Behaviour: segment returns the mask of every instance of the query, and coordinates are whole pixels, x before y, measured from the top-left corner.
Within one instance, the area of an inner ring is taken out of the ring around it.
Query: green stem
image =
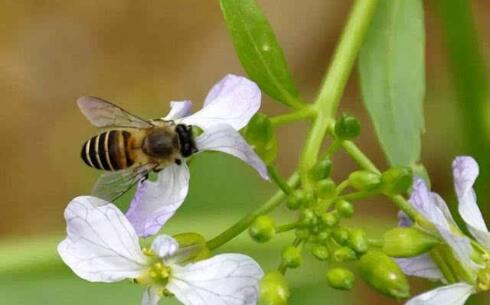
[[[282,225],[276,227],[276,233],[281,233],[289,231],[294,229],[297,228],[298,224],[296,221],[295,223],[291,223]]]
[[[287,195],[292,194],[290,193],[294,190],[293,189],[282,177],[278,172],[275,166],[271,165],[267,166],[267,167],[269,175],[274,183]]]
[[[338,200],[345,200],[350,202],[359,200],[371,197],[379,193],[376,190],[374,191],[362,191],[350,193],[343,195],[337,196]]]
[[[305,106],[305,107],[293,112],[291,112],[273,117],[270,118],[272,125],[277,126],[283,125],[294,122],[302,120],[314,118],[316,115],[316,111],[310,106]]]
[[[342,146],[349,156],[351,156],[358,165],[362,168],[369,171],[379,174],[381,173],[380,171],[371,161],[353,142],[349,141],[342,141]]]
[[[207,242],[207,245],[210,250],[216,249],[234,238],[247,229],[254,220],[260,215],[268,213],[279,205],[285,197],[285,193],[281,190],[276,193],[260,207],[247,215],[223,232],[218,235]],[[299,180],[299,176],[296,172],[289,178],[288,183],[293,188],[298,184]]]
[[[344,29],[329,69],[324,80],[314,105],[317,112],[317,116],[307,138],[305,146],[300,163],[300,174],[302,183],[307,187],[311,185],[307,175],[308,171],[315,163],[325,135],[329,125],[332,121],[349,77],[353,66],[363,41],[378,2],[377,0],[357,0],[354,4],[347,23]]]

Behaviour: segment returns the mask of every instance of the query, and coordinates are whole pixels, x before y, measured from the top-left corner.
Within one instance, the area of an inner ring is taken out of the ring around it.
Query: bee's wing
[[[112,202],[122,195],[136,183],[145,177],[156,165],[154,164],[148,164],[133,168],[133,167],[113,172],[108,172],[101,175],[97,181],[92,191],[93,196]]]
[[[78,99],[77,103],[81,111],[92,124],[97,127],[118,127],[141,128],[147,128],[152,127],[152,124],[136,116],[129,113],[123,109],[109,102],[96,97],[85,96]]]

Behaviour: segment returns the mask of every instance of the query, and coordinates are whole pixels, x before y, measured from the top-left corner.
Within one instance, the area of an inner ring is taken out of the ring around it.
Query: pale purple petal
[[[159,235],[153,240],[151,248],[154,253],[159,257],[163,259],[164,259],[175,254],[179,248],[179,245],[177,241],[173,238],[167,235]]]
[[[269,180],[266,166],[260,158],[240,134],[229,125],[219,124],[220,125],[215,125],[205,130],[203,134],[196,139],[196,145],[199,151],[220,151],[235,156],[248,164],[256,170],[263,179]]]
[[[463,305],[470,296],[471,294],[475,292],[474,288],[470,285],[465,283],[457,283],[452,285],[444,286],[440,287],[429,291],[415,297],[408,301],[405,305]]]
[[[67,224],[67,238],[58,245],[58,252],[62,259],[79,277],[92,282],[114,282],[129,278],[136,278],[144,272],[148,262],[140,248],[137,235],[131,225],[119,209],[112,204],[96,197],[82,196],[74,199],[70,202],[65,211],[65,217]]]
[[[446,207],[445,203],[439,201],[440,197],[430,191],[425,183],[422,179],[417,179],[414,184],[411,195],[409,201],[415,209],[431,222],[436,225],[449,230],[449,225],[448,221],[447,216],[444,211]]]
[[[263,272],[258,264],[250,257],[240,254],[221,254],[214,257],[195,263],[187,265],[183,267],[176,265],[171,266],[172,270],[172,276],[169,281],[166,288],[175,295],[177,299],[185,305],[256,305],[259,293],[259,281],[263,276]]]
[[[167,120],[176,120],[188,116],[192,113],[192,102],[187,100],[185,101],[171,101],[170,104],[171,109],[169,113],[162,119]]]
[[[182,163],[181,165],[174,164],[167,167],[158,173],[158,177],[157,181],[146,180],[139,183],[137,190],[126,216],[134,227],[138,235],[145,237],[156,234],[160,229],[173,215],[185,199],[188,192],[189,182],[189,170],[186,164]]]
[[[157,305],[159,301],[161,298],[159,291],[158,293],[158,288],[152,286],[145,289],[142,300],[141,305]]]
[[[434,263],[429,254],[424,254],[419,256],[410,258],[406,258],[396,259],[397,264],[400,266],[404,273],[410,276],[414,276],[434,280],[443,280],[444,277],[435,263]]]
[[[182,123],[189,125],[195,125],[205,129],[215,124],[227,124],[233,126],[234,129],[238,130],[246,126],[251,118],[258,110],[261,104],[261,94],[260,90],[256,84],[246,78],[233,75],[228,75],[212,88],[201,110],[187,117],[182,119]]]
[[[472,157],[461,156],[463,157],[457,157],[453,162],[453,172],[455,187],[459,203],[458,210],[468,229],[472,234],[486,249],[490,250],[490,234],[477,204],[476,197],[473,187],[475,181],[479,174],[479,168],[477,163]]]

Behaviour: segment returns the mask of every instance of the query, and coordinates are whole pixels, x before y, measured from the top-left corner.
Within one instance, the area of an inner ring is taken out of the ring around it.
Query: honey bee
[[[81,158],[88,166],[105,171],[98,179],[92,192],[94,196],[110,201],[117,199],[136,183],[141,180],[147,178],[151,171],[157,172],[172,164],[181,165],[183,158],[187,158],[198,151],[194,140],[192,126],[176,123],[165,119],[145,120],[138,117],[107,101],[94,97],[81,97],[76,102],[87,119],[96,127],[109,129],[91,138],[82,145]]]

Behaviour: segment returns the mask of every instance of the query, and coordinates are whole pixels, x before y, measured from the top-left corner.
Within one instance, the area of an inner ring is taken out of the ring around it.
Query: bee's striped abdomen
[[[111,131],[104,132],[88,140],[82,147],[81,156],[84,162],[88,165],[95,168],[104,170],[111,171],[127,168],[133,164],[135,160],[132,160],[128,151],[128,140],[130,136],[129,132],[121,130],[109,130]]]

